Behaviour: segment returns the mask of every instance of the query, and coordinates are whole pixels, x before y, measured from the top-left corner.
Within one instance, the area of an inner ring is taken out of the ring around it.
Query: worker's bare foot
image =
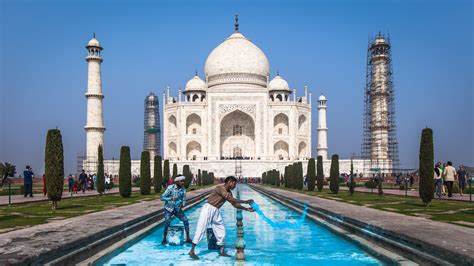
[[[188,239],[184,242],[187,243],[192,244],[192,240],[190,239]]]
[[[188,253],[191,258],[196,260],[200,258],[193,252],[191,251]]]
[[[230,257],[232,256],[224,252],[223,252],[219,254],[219,256],[226,257]]]
[[[162,245],[166,245],[168,243],[166,239],[164,239],[161,243]]]

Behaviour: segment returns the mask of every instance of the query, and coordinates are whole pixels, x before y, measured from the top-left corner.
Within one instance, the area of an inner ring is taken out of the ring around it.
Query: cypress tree
[[[141,155],[140,170],[140,193],[143,195],[149,195],[150,193],[151,187],[151,183],[150,162],[150,155],[149,151],[142,151]]]
[[[280,172],[277,170],[276,169],[275,176],[276,186],[279,187],[280,187]]]
[[[154,189],[155,193],[159,193],[161,190],[163,181],[162,170],[162,158],[160,155],[156,155],[154,159],[154,175],[153,179],[154,185]]]
[[[183,168],[183,174],[185,177],[185,181],[184,185],[186,189],[189,188],[190,185],[192,181],[192,173],[191,173],[189,165],[184,165]]]
[[[163,167],[163,181],[167,186],[168,181],[170,178],[170,171],[169,160],[167,159],[165,159]]]
[[[210,185],[214,184],[214,181],[215,177],[213,172],[210,172],[209,175],[209,184],[212,184]]]
[[[202,186],[202,178],[201,169],[198,169],[198,175],[197,180],[198,186]]]
[[[433,132],[431,128],[424,128],[422,132],[420,144],[419,161],[419,173],[420,177],[419,188],[419,194],[425,206],[429,206],[430,203],[434,196],[434,176],[433,172],[434,158]]]
[[[324,176],[323,165],[322,156],[318,156],[317,159],[317,174],[316,178],[317,182],[316,181],[318,191],[321,192],[323,188],[324,184]]]
[[[337,194],[339,190],[339,165],[338,156],[339,155],[335,154],[332,156],[330,172],[330,190],[335,194]]]
[[[268,172],[264,172],[263,174],[262,172],[262,182],[263,184],[267,184],[267,179],[266,181],[267,173]]]
[[[208,173],[205,169],[202,173],[202,183],[205,187],[205,185],[209,185],[208,180]]]
[[[130,148],[127,146],[122,146],[121,149],[120,156],[119,177],[119,191],[121,196],[125,198],[127,198],[131,196],[131,186],[132,188],[131,179],[131,165]]]
[[[175,162],[173,165],[172,179],[173,177],[173,179],[177,176],[178,176],[177,164]]]
[[[350,178],[349,189],[350,195],[353,195],[354,194],[355,184],[353,168],[353,161],[351,157],[351,163],[350,174]]]
[[[301,190],[302,190],[304,186],[304,180],[303,171],[302,162],[298,162],[296,167],[297,171],[297,176],[296,174],[297,182],[297,187],[294,188]]]
[[[286,188],[288,188],[288,170],[289,166],[285,166],[284,173],[284,183]]]
[[[97,175],[96,184],[97,188],[97,192],[101,195],[105,192],[105,178],[104,169],[103,150],[102,145],[99,145],[98,148],[98,162]]]
[[[52,204],[52,211],[55,212],[57,205],[58,201],[60,201],[62,197],[64,180],[64,159],[62,137],[60,130],[56,129],[49,129],[47,135],[46,139],[45,152],[45,173],[48,198]]]
[[[296,179],[295,177],[296,171],[295,173],[296,167],[295,169],[295,164],[291,164],[289,167],[289,182],[290,188],[294,189],[295,187],[295,183]]]
[[[316,172],[315,166],[315,162],[314,158],[311,158],[308,162],[307,176],[308,184],[308,190],[310,191],[314,191],[315,187],[316,175],[315,170]]]

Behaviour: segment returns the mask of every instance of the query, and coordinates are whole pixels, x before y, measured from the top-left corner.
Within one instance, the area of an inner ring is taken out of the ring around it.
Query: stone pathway
[[[34,197],[25,197],[22,195],[12,195],[11,198],[11,204],[18,204],[34,202],[48,201],[48,197],[43,195],[42,193],[40,194],[33,194]],[[94,190],[95,191],[85,191],[85,193],[79,192],[77,194],[73,194],[72,198],[78,197],[82,197],[95,196],[100,194],[98,193]],[[9,204],[9,197],[7,196],[0,196],[0,206]],[[117,187],[110,190],[111,191],[106,191],[106,194],[115,194],[119,193],[119,188]],[[71,194],[68,191],[64,192],[62,197],[63,199],[70,198]],[[139,191],[139,187],[132,187],[132,191]]]
[[[401,241],[409,241],[420,248],[428,251],[445,253],[448,251],[474,262],[474,229],[447,223],[440,222],[418,217],[409,216],[391,212],[373,209],[363,206],[359,206],[322,198],[284,190],[275,188],[264,187],[259,185],[259,188],[273,192],[291,199],[303,202],[307,201],[312,207],[323,209],[339,215],[343,218],[347,217],[370,228],[379,228],[395,236],[399,236]]]
[[[0,234],[0,265],[9,265],[13,264],[26,265],[30,265],[43,264],[44,260],[70,250],[75,250],[86,247],[92,241],[106,238],[116,232],[126,232],[130,226],[146,218],[153,214],[163,210],[163,202],[159,200],[151,200],[116,208],[104,211],[92,213],[72,218],[61,220]],[[188,202],[195,198],[212,189],[213,188],[204,188],[197,190],[187,192],[187,196]]]
[[[465,201],[469,202],[469,194],[465,194],[461,197],[459,193],[455,193],[457,194],[453,194],[453,197],[449,198],[446,196],[441,197],[440,199],[444,200]],[[383,189],[384,194],[403,196],[405,196],[405,190],[393,189]],[[373,193],[372,189],[367,188],[363,187],[357,187],[354,191],[359,192],[372,193],[377,194],[378,193],[377,189],[373,189]],[[407,192],[407,196],[414,197],[419,197],[419,191],[417,190],[408,190]],[[340,187],[341,190],[348,190],[348,188],[346,187]],[[474,202],[474,195],[473,193],[472,198],[473,204]],[[439,199],[436,195],[434,199]]]

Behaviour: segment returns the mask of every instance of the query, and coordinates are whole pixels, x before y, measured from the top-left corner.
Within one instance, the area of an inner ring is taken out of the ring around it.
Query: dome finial
[[[279,73],[279,69],[277,69],[277,76],[281,75]]]
[[[238,14],[236,14],[235,17],[235,31],[238,32],[239,25],[238,20]]]
[[[94,31],[93,36],[93,38],[96,38],[96,35]]]
[[[195,76],[198,76],[197,71],[197,69],[195,69]]]

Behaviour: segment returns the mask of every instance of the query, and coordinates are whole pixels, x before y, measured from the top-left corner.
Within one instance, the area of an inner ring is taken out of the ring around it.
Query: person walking
[[[435,190],[435,194],[439,197],[437,198],[441,198],[442,194],[442,172],[440,168],[439,168],[441,164],[442,163],[438,162],[435,164],[434,171]]]
[[[184,183],[185,177],[181,175],[174,178],[174,184],[167,187],[160,200],[165,201],[165,205],[164,216],[165,218],[162,245],[167,244],[167,237],[168,229],[170,225],[171,221],[173,215],[183,222],[186,234],[186,243],[191,243],[192,241],[189,234],[189,222],[187,218],[182,209],[185,205],[186,201],[186,190],[184,187]]]
[[[70,174],[68,177],[68,189],[69,193],[72,193],[73,191],[74,179],[72,175]]]
[[[84,194],[87,186],[87,174],[86,174],[84,169],[82,169],[82,171],[80,175],[79,174],[79,179],[80,191],[81,189]]]
[[[30,197],[33,197],[33,193],[32,191],[34,174],[31,167],[28,165],[27,164],[26,168],[23,173],[24,179],[24,197],[28,197],[27,196],[29,193]]]
[[[457,172],[458,181],[460,190],[460,196],[463,196],[463,191],[465,188],[466,184],[466,180],[467,172],[465,170],[463,165],[461,165],[460,164],[459,169]]]
[[[107,175],[106,174],[105,181],[105,190],[110,190],[110,184],[111,180],[109,176]]]
[[[445,180],[448,192],[448,197],[451,198],[452,196],[452,194],[453,184],[457,175],[456,172],[455,168],[452,166],[452,162],[450,161],[448,161],[443,173]]]
[[[246,200],[240,200],[234,198],[231,191],[237,186],[237,179],[233,176],[228,176],[223,183],[216,186],[211,193],[207,201],[202,208],[198,219],[197,226],[194,237],[192,241],[192,247],[189,253],[190,257],[194,259],[200,259],[195,253],[195,247],[200,241],[206,232],[208,225],[211,225],[212,230],[217,240],[217,245],[220,246],[220,256],[229,257],[229,255],[225,251],[224,241],[225,237],[225,229],[221,215],[220,209],[225,202],[228,201],[236,208],[251,212],[255,211],[250,207],[245,207],[241,205],[241,203],[248,204],[254,203],[252,199]]]

